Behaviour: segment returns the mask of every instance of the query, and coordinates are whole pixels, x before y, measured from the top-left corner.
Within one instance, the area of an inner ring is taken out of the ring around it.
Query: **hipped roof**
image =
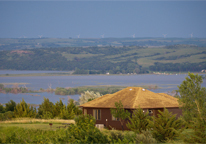
[[[141,87],[128,87],[124,89],[117,92],[113,94],[109,94],[102,96],[84,104],[80,105],[80,107],[107,108],[115,108],[115,102],[117,102],[121,101],[125,109],[135,109],[139,107],[140,105],[140,108],[166,108],[179,107],[178,100],[177,98],[171,96],[164,93],[155,93],[145,89]]]

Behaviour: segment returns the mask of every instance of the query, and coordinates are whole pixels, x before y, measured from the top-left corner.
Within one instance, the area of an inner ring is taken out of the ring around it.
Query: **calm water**
[[[20,70],[15,70],[17,71],[13,70],[0,70],[0,74],[27,74],[40,73],[56,73],[67,72],[65,71],[30,71],[24,70],[26,71]]]
[[[24,77],[0,77],[0,83],[29,83],[25,85],[30,89],[35,90],[39,90],[40,88],[47,89],[50,85],[52,88],[61,87],[74,87],[92,85],[120,85],[124,86],[145,85],[157,85],[162,88],[161,89],[153,90],[150,91],[159,92],[166,92],[174,90],[176,90],[178,85],[180,85],[187,75],[186,74],[183,74],[179,75],[125,75],[105,76],[107,75],[101,76],[50,76],[46,76]],[[68,98],[64,96],[59,96],[49,93],[38,93],[36,94],[41,96],[34,96],[23,94],[0,94],[0,103],[5,103],[12,99],[17,102],[19,102],[23,97],[26,102],[34,104],[38,104],[42,103],[43,99],[44,96],[50,99],[50,101],[54,102],[54,103],[60,99],[60,98],[64,98],[64,102],[67,102]],[[72,98],[76,100],[78,100],[79,95],[74,95],[76,96],[69,96]],[[202,86],[206,87],[206,84],[205,79]]]

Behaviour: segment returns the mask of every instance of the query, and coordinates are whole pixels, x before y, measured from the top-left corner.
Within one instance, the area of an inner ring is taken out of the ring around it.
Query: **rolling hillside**
[[[173,45],[175,46],[146,47],[136,46],[114,47],[116,46],[94,47],[72,47],[52,48],[48,48],[28,49],[18,50],[0,51],[0,69],[25,70],[75,70],[75,74],[97,74],[104,73],[108,72],[116,74],[121,73],[147,73],[150,71],[201,71],[202,69],[206,69],[206,47],[200,47],[189,45]]]

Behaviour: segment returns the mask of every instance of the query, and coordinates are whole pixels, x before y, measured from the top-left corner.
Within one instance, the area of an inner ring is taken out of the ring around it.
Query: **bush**
[[[149,124],[151,119],[149,115],[148,114],[148,110],[145,114],[141,108],[139,108],[135,110],[132,115],[132,118],[129,117],[130,122],[127,125],[127,127],[136,133],[142,133],[142,131],[144,131],[149,128]]]
[[[75,117],[75,121],[76,125],[71,125],[68,129],[68,133],[67,137],[68,137],[70,143],[108,143],[109,141],[107,136],[100,132],[100,130],[95,127],[95,121],[94,117],[93,117],[89,115],[81,115],[76,118]]]
[[[180,119],[176,119],[176,115],[174,115],[171,113],[166,109],[165,108],[163,112],[159,111],[159,113],[157,117],[153,117],[153,121],[151,121],[151,126],[153,129],[152,133],[154,138],[158,141],[161,142],[166,142],[166,141],[175,139],[183,130],[183,126],[184,124],[182,120]]]
[[[123,141],[124,137],[123,133],[119,131],[113,131],[113,129],[110,133],[110,138],[112,143],[120,142]]]
[[[187,143],[206,143],[206,121],[205,119],[197,118],[195,119],[194,119],[192,123],[189,126],[189,128],[193,129],[192,133],[187,133],[182,136],[183,141]]]
[[[0,121],[11,120],[13,117],[14,119],[14,113],[10,111],[4,113],[0,113]]]
[[[152,133],[150,131],[146,130],[147,131],[142,131],[142,134],[137,134],[135,139],[135,143],[147,143],[145,144],[152,143],[156,143],[156,141],[154,137],[153,139]]]

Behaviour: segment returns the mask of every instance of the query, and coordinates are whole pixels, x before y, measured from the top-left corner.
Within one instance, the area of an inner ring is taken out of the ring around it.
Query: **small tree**
[[[98,92],[96,93],[92,91],[84,91],[86,92],[82,93],[80,99],[79,97],[79,101],[80,105],[92,100],[96,99],[97,98],[103,96]]]
[[[130,115],[130,113],[126,110],[125,110],[121,101],[118,102],[120,103],[116,102],[115,103],[115,107],[117,108],[112,108],[110,109],[111,113],[115,118],[119,118],[120,124],[121,122],[122,130],[123,132],[124,130],[123,125],[125,121]]]
[[[69,116],[72,118],[73,116],[73,119],[75,115],[78,115],[82,114],[82,110],[77,106],[75,104],[73,99],[70,99],[68,105],[67,104],[67,109],[68,113],[72,116]]]
[[[52,118],[53,116],[52,117],[53,110],[53,106],[54,104],[53,103],[49,101],[49,99],[44,97],[44,100],[40,106],[39,104],[38,112],[38,116],[42,118]]]
[[[143,111],[140,107],[139,108],[133,111],[132,118],[129,117],[130,122],[128,122],[127,127],[136,133],[142,133],[142,131],[146,131],[149,127],[150,120],[151,118],[148,113],[148,110],[145,114]]]
[[[53,117],[57,117],[61,114],[59,113],[64,109],[64,105],[61,99],[60,99],[59,103],[58,100],[55,104],[54,106],[53,104]]]
[[[4,106],[0,104],[0,113],[4,113],[5,111],[5,110]]]
[[[15,106],[16,108],[16,103],[12,100],[10,100],[7,104],[6,102],[6,106],[5,110],[8,111],[14,111]]]
[[[186,81],[185,79],[179,87],[178,85],[179,90],[178,91],[180,95],[179,102],[181,106],[180,108],[183,110],[183,116],[186,121],[190,122],[194,119],[192,118],[200,117],[201,119],[205,119],[206,117],[206,88],[200,86],[203,81],[201,76],[197,74],[195,75],[192,73],[188,73],[188,77],[186,77]]]
[[[181,119],[176,119],[176,115],[174,115],[171,113],[166,109],[165,108],[163,112],[162,113],[159,109],[159,113],[157,117],[153,117],[153,121],[150,121],[151,125],[151,126],[153,129],[152,134],[153,132],[153,137],[160,142],[164,142],[166,141],[175,139],[183,130],[183,128],[182,128],[184,123],[183,122]]]
[[[22,97],[22,101],[19,101],[21,102],[17,104],[14,110],[14,113],[15,117],[35,117],[36,115],[36,109],[31,106],[25,102],[23,98]]]

